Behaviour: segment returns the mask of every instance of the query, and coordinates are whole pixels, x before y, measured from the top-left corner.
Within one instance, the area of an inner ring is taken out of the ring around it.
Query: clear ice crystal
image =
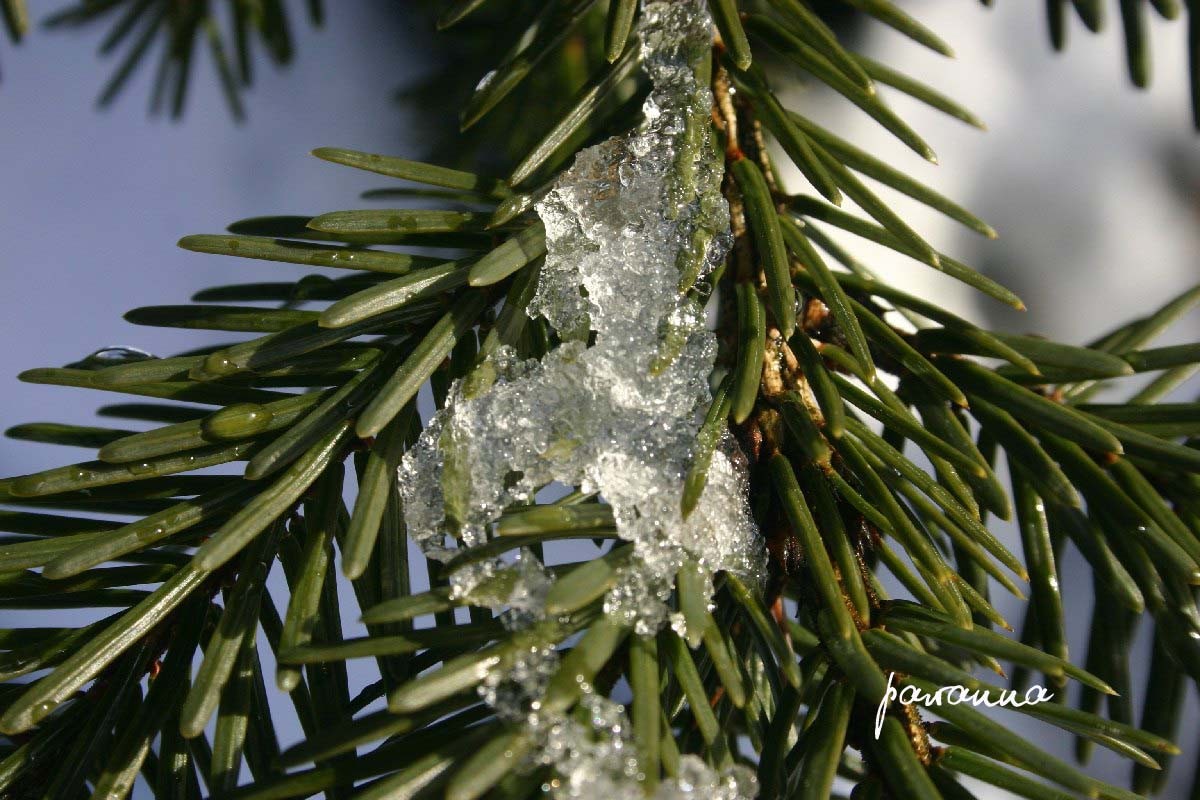
[[[743,766],[735,766],[722,772],[716,772],[695,755],[681,755],[677,779],[661,784],[653,800],[694,800],[699,797],[708,800],[740,800],[756,796],[757,782],[754,772]]]
[[[580,705],[586,716],[583,720],[575,716],[561,716],[546,730],[537,763],[553,766],[558,774],[551,787],[553,796],[561,800],[603,797],[615,800],[630,800],[643,795],[640,790],[636,750],[628,720],[621,706],[593,693],[585,694]]]
[[[409,532],[430,559],[441,560],[489,540],[492,524],[509,504],[532,502],[539,488],[554,481],[596,492],[612,507],[620,538],[633,542],[634,556],[605,600],[605,613],[643,635],[684,624],[667,604],[678,568],[689,558],[710,574],[724,569],[758,581],[764,569],[763,546],[748,509],[745,470],[728,433],[714,454],[705,491],[688,520],[680,517],[680,501],[700,422],[711,400],[708,382],[716,354],[715,334],[706,329],[701,305],[680,290],[681,276],[703,281],[729,248],[728,210],[721,192],[722,166],[707,123],[713,99],[707,85],[696,78],[696,65],[710,57],[711,23],[703,0],[644,0],[639,26],[643,66],[653,85],[639,130],[585,149],[535,208],[547,231],[547,254],[529,314],[546,316],[565,342],[541,360],[523,361],[502,347],[486,365],[496,378],[484,388],[455,385],[447,402],[400,464],[399,476]],[[558,797],[643,797],[627,718],[620,706],[589,692],[583,698],[591,723],[572,716],[540,717],[538,699],[558,660],[554,652],[534,648],[488,679],[480,691],[501,716],[526,718],[540,736],[539,761],[557,767],[553,791]],[[531,553],[523,552],[514,565],[491,559],[453,572],[452,584],[457,595],[499,611],[514,629],[535,624],[552,577]],[[715,772],[698,759],[684,758],[679,779],[664,783],[655,797],[672,800],[705,796],[731,800],[754,796],[753,775]]]

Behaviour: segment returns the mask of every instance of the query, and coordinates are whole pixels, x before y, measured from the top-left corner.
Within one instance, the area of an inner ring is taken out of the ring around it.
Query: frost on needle
[[[619,537],[633,543],[633,554],[605,599],[605,615],[645,636],[668,624],[683,625],[667,605],[677,572],[686,559],[701,563],[708,576],[723,569],[756,580],[764,571],[762,544],[747,507],[745,469],[728,433],[713,458],[704,495],[685,521],[679,503],[700,423],[711,400],[708,380],[716,354],[715,335],[705,327],[701,304],[680,289],[704,278],[723,258],[729,246],[728,210],[721,191],[723,168],[708,125],[712,100],[705,75],[711,47],[711,22],[701,0],[646,2],[639,27],[643,66],[652,82],[641,128],[583,151],[535,209],[547,229],[547,254],[529,314],[544,315],[564,341],[541,360],[522,360],[503,347],[484,365],[492,379],[462,381],[399,468],[406,524],[429,558],[442,560],[488,541],[503,508],[533,501],[538,490],[554,481],[595,493],[612,508]],[[576,717],[539,720],[541,762],[560,766],[559,794],[568,797],[599,780],[637,792],[636,758],[623,712],[600,697],[584,693],[595,727],[582,731]],[[542,599],[553,579],[531,553],[523,552],[515,565],[491,559],[453,572],[454,590],[474,603],[492,607],[518,630],[542,619]],[[484,694],[500,713],[533,710],[557,657],[552,650],[524,653],[503,673],[490,678]],[[709,795],[735,798],[750,792],[752,776],[709,774],[688,760],[688,777],[660,786],[663,798]]]

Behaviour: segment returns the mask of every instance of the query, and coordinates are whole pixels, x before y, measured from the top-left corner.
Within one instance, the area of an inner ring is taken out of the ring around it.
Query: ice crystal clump
[[[621,706],[595,694],[587,693],[581,701],[581,706],[587,713],[586,722],[572,716],[563,716],[557,719],[546,733],[545,744],[538,757],[539,763],[557,767],[558,776],[549,784],[553,795],[561,800],[571,799],[608,798],[615,800],[634,799],[633,791],[644,798],[639,783],[636,750],[628,720]],[[561,769],[562,765],[569,765],[569,769]]]
[[[701,797],[707,800],[740,800],[754,796],[757,786],[755,775],[746,767],[736,766],[719,774],[705,764],[699,757],[690,754],[681,756],[678,771],[678,777],[673,781],[661,784],[653,800],[694,800]]]
[[[544,315],[567,341],[540,361],[522,361],[504,347],[491,357],[496,380],[480,394],[466,398],[460,385],[400,467],[409,531],[435,560],[488,541],[491,525],[507,505],[531,501],[539,488],[554,480],[597,492],[612,507],[620,536],[634,543],[636,555],[606,608],[643,633],[653,632],[669,620],[665,602],[684,557],[698,560],[709,572],[725,569],[752,576],[762,568],[761,545],[747,509],[744,472],[734,463],[735,448],[729,436],[714,455],[701,501],[686,521],[679,512],[683,480],[691,460],[697,428],[711,399],[707,380],[715,358],[715,336],[704,327],[701,306],[679,290],[681,263],[698,254],[697,277],[704,278],[728,248],[728,211],[720,191],[722,171],[706,123],[711,104],[709,88],[696,80],[692,61],[706,56],[711,34],[700,2],[648,2],[641,27],[643,62],[655,86],[644,107],[646,122],[638,131],[585,150],[536,208],[547,230],[547,255],[529,313]],[[457,589],[464,596],[499,567],[489,564],[455,572]],[[683,343],[669,357],[663,353],[671,337]]]
[[[401,463],[400,477],[408,530],[430,558],[440,560],[489,540],[492,525],[507,505],[532,502],[538,489],[554,481],[596,492],[612,508],[619,537],[633,543],[633,556],[605,601],[605,614],[644,635],[683,621],[667,606],[677,570],[689,558],[710,574],[725,569],[758,580],[764,565],[763,549],[746,502],[746,478],[728,433],[711,461],[706,490],[686,521],[679,513],[684,480],[704,413],[711,401],[708,382],[716,354],[715,336],[704,327],[702,307],[680,289],[706,277],[729,249],[728,210],[721,192],[722,168],[707,125],[713,97],[695,71],[710,58],[711,22],[702,0],[644,1],[639,30],[643,66],[653,84],[640,129],[582,151],[535,209],[546,227],[547,253],[529,313],[545,315],[565,342],[540,360],[523,361],[505,347],[493,354],[486,368],[495,376],[488,387],[455,385],[446,404]],[[524,719],[538,738],[538,762],[557,766],[556,796],[641,797],[635,752],[622,708],[586,690],[581,703],[591,714],[590,725],[573,716],[539,714],[541,692],[557,663],[557,654],[534,647],[490,675],[480,691],[501,717]],[[504,613],[507,624],[518,628],[536,624],[551,575],[525,552],[513,566],[491,559],[453,572],[455,593]],[[663,784],[657,796],[664,800],[703,797],[731,800],[754,795],[752,774],[716,773],[697,759],[683,759],[679,779]]]

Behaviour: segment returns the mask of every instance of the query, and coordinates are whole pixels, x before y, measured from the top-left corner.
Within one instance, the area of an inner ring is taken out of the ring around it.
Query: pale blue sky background
[[[73,391],[18,385],[11,377],[26,368],[72,361],[100,345],[136,345],[161,353],[197,345],[204,333],[133,327],[120,318],[125,309],[141,305],[185,302],[196,289],[242,280],[289,280],[304,273],[296,268],[197,255],[177,249],[174,242],[187,233],[219,232],[232,220],[264,213],[311,213],[358,204],[357,192],[383,183],[358,172],[322,162],[307,155],[314,146],[335,145],[386,152],[412,151],[405,117],[391,99],[396,88],[416,72],[411,55],[426,32],[402,29],[394,4],[381,0],[334,3],[323,30],[314,30],[300,13],[293,28],[298,56],[290,67],[279,71],[260,58],[255,85],[245,96],[249,120],[240,126],[231,121],[204,49],[199,48],[187,113],[179,124],[146,115],[155,57],[148,59],[112,109],[97,112],[94,101],[115,64],[97,59],[95,47],[107,27],[61,32],[37,31],[18,47],[0,43],[0,237],[5,249],[0,258],[0,327],[6,340],[19,343],[0,354],[3,419],[84,418],[92,404]],[[0,450],[0,473],[50,464],[62,454],[5,441]],[[33,0],[34,18],[65,4]]]

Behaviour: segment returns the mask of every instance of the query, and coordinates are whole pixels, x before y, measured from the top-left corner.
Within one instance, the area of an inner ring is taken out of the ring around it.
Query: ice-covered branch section
[[[681,289],[704,278],[728,251],[728,209],[721,193],[722,164],[708,125],[712,98],[703,75],[711,47],[711,22],[702,0],[645,1],[639,29],[643,65],[653,86],[640,129],[584,150],[536,209],[547,230],[547,253],[530,313],[545,315],[565,342],[540,361],[523,361],[501,348],[484,368],[493,378],[462,382],[400,466],[400,478],[408,531],[434,560],[486,543],[503,508],[532,501],[538,489],[554,481],[597,493],[612,508],[620,538],[633,543],[634,556],[605,600],[605,615],[644,635],[684,621],[668,605],[675,574],[686,559],[700,563],[708,575],[726,569],[757,580],[763,569],[763,548],[746,503],[746,478],[731,436],[715,452],[702,499],[685,521],[680,514],[681,493],[700,421],[711,400],[708,383],[716,352],[715,336],[704,326],[703,309]],[[600,696],[585,694],[591,727],[574,717],[547,719],[538,714],[540,691],[557,664],[553,649],[519,653],[489,679],[486,697],[500,713],[531,722],[542,738],[538,759],[557,768],[559,796],[642,796],[624,712]],[[477,604],[494,607],[517,629],[537,623],[552,576],[526,551],[515,565],[489,560],[454,572],[454,589]],[[660,798],[738,798],[753,795],[753,778],[739,770],[720,775],[690,756],[682,762],[678,779],[660,785]]]

